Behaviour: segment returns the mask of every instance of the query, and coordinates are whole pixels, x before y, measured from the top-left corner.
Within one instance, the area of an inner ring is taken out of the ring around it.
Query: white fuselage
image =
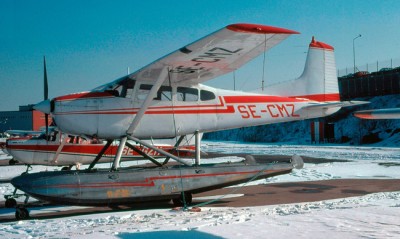
[[[339,108],[311,110],[302,110],[304,106],[314,105],[320,103],[309,99],[274,96],[241,92],[217,89],[198,84],[200,85],[187,87],[175,86],[161,88],[147,109],[137,128],[133,132],[134,136],[141,139],[174,137],[180,135],[192,134],[196,131],[205,132],[274,123],[292,121],[325,116],[336,112]],[[146,96],[146,92],[139,82],[136,82],[136,86],[131,90],[131,94],[125,97],[117,96],[106,91],[100,92],[96,91],[67,95],[53,99],[54,108],[52,112],[53,118],[60,129],[71,134],[91,136],[107,139],[119,138],[125,135],[128,128],[141,107]]]

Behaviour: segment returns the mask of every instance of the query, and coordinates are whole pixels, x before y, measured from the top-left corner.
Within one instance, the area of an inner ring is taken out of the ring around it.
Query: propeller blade
[[[46,61],[45,56],[43,57],[44,63],[44,100],[48,100],[48,83],[47,76]],[[46,140],[50,139],[49,138],[48,129],[49,123],[48,114],[45,114],[45,118],[46,132]]]
[[[47,100],[48,98],[48,84],[47,77],[46,62],[45,55],[44,57],[44,100]]]

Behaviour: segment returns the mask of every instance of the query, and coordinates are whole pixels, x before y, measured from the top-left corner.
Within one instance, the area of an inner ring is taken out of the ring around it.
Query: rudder
[[[339,91],[334,53],[334,48],[326,43],[316,41],[313,36],[310,44],[304,70],[301,76],[297,79],[266,87],[266,92],[269,94],[276,94],[282,96],[301,98],[306,98],[312,100],[323,102],[335,102],[340,101]]]

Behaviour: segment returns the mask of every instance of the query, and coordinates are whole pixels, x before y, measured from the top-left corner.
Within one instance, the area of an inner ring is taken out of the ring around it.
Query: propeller
[[[47,101],[48,99],[48,83],[47,76],[46,61],[45,56],[43,57],[44,61],[44,101]],[[46,135],[46,140],[48,140],[48,134],[49,118],[49,114],[47,113],[45,113],[45,117]]]

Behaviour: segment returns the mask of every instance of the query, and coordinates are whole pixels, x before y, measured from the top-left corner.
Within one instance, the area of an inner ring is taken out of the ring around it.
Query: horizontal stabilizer
[[[309,110],[327,109],[332,108],[343,107],[347,107],[359,105],[366,104],[370,103],[371,102],[363,101],[343,101],[339,102],[323,103],[316,103],[316,104],[303,107],[302,109]]]

